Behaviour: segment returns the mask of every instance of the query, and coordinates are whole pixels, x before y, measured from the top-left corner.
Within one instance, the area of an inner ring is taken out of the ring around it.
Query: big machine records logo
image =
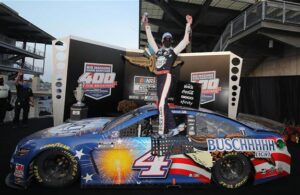
[[[201,97],[200,104],[204,104],[215,101],[215,95],[219,93],[221,91],[221,87],[219,87],[219,78],[216,78],[216,71],[207,71],[203,72],[192,72],[191,75],[191,82],[200,83],[201,85]]]
[[[103,64],[89,63],[85,63],[84,72],[79,78],[79,82],[83,83],[83,87],[85,94],[85,96],[87,96],[93,99],[98,100],[111,95],[111,89],[116,87],[117,83],[115,80],[116,74],[115,72],[112,72],[113,68],[113,64]]]

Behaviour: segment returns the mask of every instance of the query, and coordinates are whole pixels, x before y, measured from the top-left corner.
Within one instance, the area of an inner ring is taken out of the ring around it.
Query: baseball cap
[[[167,32],[163,34],[162,39],[162,43],[164,39],[168,37],[168,38],[172,38],[172,34],[168,32]]]

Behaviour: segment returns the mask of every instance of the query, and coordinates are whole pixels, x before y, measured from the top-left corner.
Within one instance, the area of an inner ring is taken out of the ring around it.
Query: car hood
[[[100,118],[96,118],[80,120],[81,121],[70,122],[59,125],[58,126],[49,128],[35,133],[25,138],[28,140],[31,139],[47,138],[54,137],[79,136],[80,136],[91,133],[98,132],[103,129],[106,123],[107,123],[113,119],[114,118],[106,117],[102,117]]]

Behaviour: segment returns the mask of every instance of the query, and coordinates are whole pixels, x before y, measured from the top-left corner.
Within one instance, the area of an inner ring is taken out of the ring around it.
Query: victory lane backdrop
[[[124,84],[124,62],[121,56],[125,55],[125,51],[119,49],[111,48],[71,39],[70,41],[69,60],[69,64],[67,78],[67,83],[65,103],[64,116],[64,120],[68,119],[70,115],[70,108],[76,101],[73,92],[78,85],[77,80],[84,74],[85,70],[85,63],[98,64],[107,64],[112,65],[112,70],[111,72],[115,73],[115,81],[117,85],[112,88],[105,88],[111,90],[110,95],[106,93],[107,97],[97,100],[90,97],[85,96],[84,102],[88,105],[88,117],[92,117],[103,116],[111,115],[117,112],[117,108],[118,102],[122,100],[122,95]]]

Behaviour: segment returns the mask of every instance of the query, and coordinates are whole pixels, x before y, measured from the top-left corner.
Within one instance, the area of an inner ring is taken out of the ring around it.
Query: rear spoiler
[[[256,130],[264,130],[276,132],[282,134],[284,131],[286,127],[284,124],[273,120],[258,116],[248,114],[240,113],[239,112],[237,119],[240,122],[246,125],[251,127]]]

